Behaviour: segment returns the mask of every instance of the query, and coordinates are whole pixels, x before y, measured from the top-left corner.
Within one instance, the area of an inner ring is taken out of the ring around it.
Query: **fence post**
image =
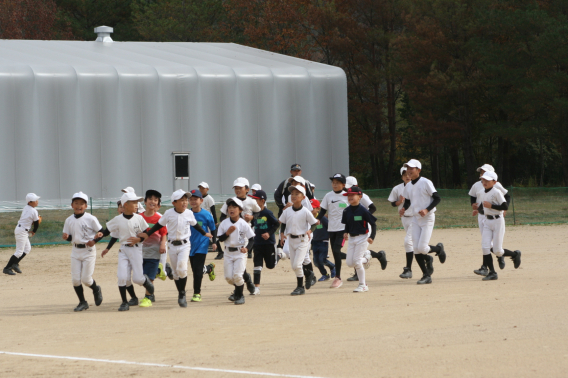
[[[93,212],[92,201],[92,197],[89,197],[90,203],[90,209],[92,215]]]
[[[516,225],[516,218],[514,202],[514,198],[513,191],[514,187],[512,185],[511,188],[511,201],[513,209],[513,215],[514,221],[514,225]]]

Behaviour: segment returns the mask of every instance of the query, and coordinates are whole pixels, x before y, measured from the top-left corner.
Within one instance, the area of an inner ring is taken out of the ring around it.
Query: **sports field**
[[[507,227],[505,248],[522,250],[522,266],[515,271],[509,258],[497,281],[484,282],[471,271],[481,266],[480,237],[478,229],[434,229],[432,243],[443,241],[449,258],[442,266],[436,259],[432,285],[418,286],[419,268],[413,264],[414,278],[409,280],[398,279],[404,265],[403,230],[380,231],[372,249],[386,249],[389,265],[384,272],[376,261],[367,272],[368,293],[351,293],[358,283],[348,281],[338,290],[329,289],[329,283],[318,283],[302,297],[290,297],[296,281],[285,259],[272,271],[264,270],[260,296],[246,295],[246,305],[236,306],[226,299],[232,288],[224,281],[222,263],[217,264],[217,280],[204,282],[202,303],[189,303],[185,310],[178,306],[175,285],[169,280],[156,282],[156,302],[152,308],[135,308],[123,313],[116,311],[120,303],[116,282],[117,247],[104,259],[98,258],[94,277],[103,289],[104,303],[96,308],[89,288],[84,290],[91,308],[81,313],[73,313],[77,300],[70,281],[70,247],[35,248],[21,264],[23,273],[17,277],[1,275],[0,338],[0,377],[102,377],[130,376],[153,377],[244,377],[263,372],[257,376],[290,377],[565,377],[568,373],[568,341],[567,260],[568,225]],[[4,264],[14,250],[2,249],[0,259]],[[353,271],[345,267],[342,275],[345,280]],[[138,296],[143,296],[143,288],[137,287]],[[209,254],[208,262],[216,255]]]

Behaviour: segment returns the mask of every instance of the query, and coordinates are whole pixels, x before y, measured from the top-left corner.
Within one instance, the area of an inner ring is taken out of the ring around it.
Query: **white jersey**
[[[305,234],[310,230],[311,226],[318,222],[313,215],[307,208],[302,206],[302,209],[296,210],[292,207],[285,209],[279,219],[283,224],[286,224],[285,233],[287,235],[301,235]]]
[[[472,197],[477,197],[477,194],[484,189],[483,185],[481,181],[477,181],[477,182],[473,184],[468,194]],[[501,183],[497,182],[494,186],[493,188],[498,190],[504,195],[508,194],[508,190],[504,188],[501,184]],[[478,204],[481,202],[477,202]]]
[[[303,198],[301,205],[305,207],[310,211],[314,210],[313,209],[312,205],[311,205],[310,201],[307,196],[304,196],[304,200]],[[285,196],[283,196],[282,199],[282,203],[286,204]]]
[[[388,201],[392,203],[393,202],[397,202],[400,200],[400,196],[404,196],[405,183],[401,183],[393,188],[388,198]],[[413,216],[412,203],[409,209],[405,210],[405,216]],[[398,210],[402,209],[404,205],[404,201],[398,206]]]
[[[255,233],[248,223],[241,218],[237,222],[233,223],[231,219],[227,218],[220,223],[217,235],[220,236],[224,235],[231,226],[235,226],[236,230],[232,232],[229,236],[224,242],[225,247],[230,247],[239,248],[246,247],[249,239],[255,236]]]
[[[158,223],[163,226],[166,226],[168,230],[168,239],[171,241],[189,239],[191,234],[190,226],[195,226],[197,223],[193,212],[187,209],[182,213],[178,213],[174,207],[165,212],[163,216],[159,219]]]
[[[243,211],[241,212],[241,216],[243,219],[245,215],[252,215],[253,213],[257,213],[261,211],[262,210],[258,205],[256,201],[250,197],[247,196],[245,200],[241,200],[243,204]],[[227,205],[228,204],[224,203],[221,209],[221,213],[227,215]],[[249,223],[248,221],[249,226],[251,225],[250,221]]]
[[[418,212],[422,210],[427,208],[433,201],[432,195],[437,192],[432,182],[428,179],[423,177],[419,177],[414,185],[411,180],[411,182],[407,183],[404,189],[403,196],[411,201],[411,205],[415,211],[415,215],[418,215]],[[434,213],[436,210],[435,206],[429,213]]]
[[[125,214],[120,214],[108,222],[107,221],[106,227],[110,232],[110,236],[119,239],[120,243],[125,245],[129,244],[128,239],[131,237],[137,237],[138,234],[146,231],[149,226],[142,216],[138,214],[133,214],[132,218],[128,219],[123,215]]]
[[[210,212],[211,207],[215,205],[215,201],[211,195],[205,195],[207,196],[203,197],[203,201],[200,206],[201,208]]]
[[[38,221],[39,219],[39,215],[36,209],[30,205],[26,205],[23,209],[21,216],[18,222],[18,223],[22,228],[26,229],[31,230],[33,222]]]
[[[321,208],[325,209],[327,212],[329,222],[328,225],[328,232],[336,232],[343,231],[345,228],[344,224],[341,222],[343,211],[347,208],[348,204],[348,200],[347,196],[343,196],[343,191],[339,193],[335,193],[334,191],[329,191],[324,197],[321,202]]]
[[[491,203],[493,205],[500,205],[506,201],[503,194],[500,190],[493,188],[486,192],[484,188],[478,192],[476,196],[477,198],[477,202],[481,204],[481,203],[486,201]],[[485,208],[484,206],[483,210],[485,215],[489,215],[493,216],[498,215],[503,215],[503,210],[497,210],[490,208]]]
[[[80,218],[76,218],[74,214],[68,217],[65,221],[63,229],[63,233],[70,235],[72,238],[71,242],[75,244],[85,244],[94,239],[98,231],[102,229],[102,227],[96,217],[88,213],[84,213]]]
[[[361,206],[362,204],[366,209],[370,209],[369,208],[373,203],[369,196],[367,194],[363,193],[360,202]]]

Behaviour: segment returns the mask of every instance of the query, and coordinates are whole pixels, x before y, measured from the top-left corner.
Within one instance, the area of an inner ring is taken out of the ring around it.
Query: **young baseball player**
[[[365,281],[365,269],[368,268],[371,261],[371,255],[367,252],[368,244],[372,244],[376,234],[376,218],[368,211],[366,207],[360,204],[363,194],[359,187],[355,186],[351,186],[343,195],[348,197],[350,206],[343,211],[342,218],[342,222],[345,226],[343,238],[348,241],[347,257],[346,262],[349,267],[355,267],[359,281],[359,285],[353,292],[364,292],[369,291]],[[372,231],[369,234],[369,225]]]
[[[425,178],[420,176],[421,168],[421,164],[417,159],[412,159],[404,165],[406,168],[411,180],[405,187],[403,194],[405,201],[403,207],[399,212],[400,216],[404,216],[406,211],[413,205],[414,213],[412,231],[412,236],[415,258],[423,273],[423,277],[416,284],[430,284],[432,281],[431,276],[434,270],[433,265],[433,258],[427,253],[435,253],[439,257],[440,263],[444,263],[446,259],[446,255],[443,244],[439,243],[435,246],[430,246],[429,242],[434,228],[436,207],[441,200],[432,182]]]
[[[484,214],[483,207],[480,203],[477,202],[477,193],[484,189],[481,178],[486,172],[495,172],[494,167],[489,164],[485,164],[477,169],[480,175],[480,181],[477,181],[471,188],[469,192],[471,205],[474,212],[474,216],[477,215],[478,219],[478,224],[481,234],[483,234],[483,224],[486,218]],[[494,186],[495,189],[501,191],[508,205],[510,204],[510,197],[508,194],[508,190],[503,187],[498,181]],[[474,271],[474,273],[486,277],[489,271],[483,262],[480,269]],[[497,257],[500,269],[505,269],[505,260],[503,255],[499,257]],[[505,217],[505,211],[503,215]]]
[[[343,196],[346,180],[344,175],[338,173],[330,177],[332,190],[325,195],[321,202],[321,210],[317,219],[320,220],[328,213],[328,229],[330,245],[332,250],[336,271],[336,276],[331,285],[331,288],[340,288],[343,284],[341,277],[341,249],[343,244],[344,224],[341,222],[343,210],[347,208],[347,197]]]
[[[160,267],[161,256],[166,256],[167,228],[164,227],[158,232],[145,239],[142,247],[143,261],[143,272],[150,280],[153,283],[159,271],[163,279],[167,275]],[[147,190],[145,194],[144,202],[146,206],[146,210],[140,214],[148,224],[150,228],[156,224],[162,216],[158,211],[161,205],[161,193],[155,190]],[[139,303],[139,307],[150,307],[155,300],[155,294],[146,292],[145,296]]]
[[[254,196],[258,190],[262,190],[262,188],[260,184],[256,183],[254,184],[253,184],[251,188],[252,194]]]
[[[111,235],[111,240],[106,249],[102,252],[101,257],[104,257],[109,251],[117,240],[121,241],[118,256],[118,264],[117,268],[118,286],[122,301],[118,311],[128,311],[131,304],[135,305],[139,303],[132,286],[132,282],[145,287],[148,293],[153,294],[154,290],[154,286],[150,280],[143,272],[142,242],[146,239],[136,236],[148,228],[148,225],[142,216],[136,213],[138,210],[138,203],[144,199],[138,196],[134,193],[126,192],[122,196],[120,201],[123,207],[123,214],[117,216],[111,220],[106,224],[106,229],[102,232],[103,236]],[[127,291],[131,294],[132,300],[128,303],[126,295]],[[98,237],[96,241],[101,240]]]
[[[404,216],[401,216],[401,220],[405,233],[404,246],[406,253],[406,265],[399,277],[404,279],[408,279],[412,278],[412,264],[414,257],[412,238],[412,225],[413,215],[412,207],[405,210]],[[405,187],[411,180],[407,172],[406,167],[402,167],[400,170],[401,177],[403,182],[393,188],[388,198],[389,201],[393,207],[398,207],[399,213],[405,203],[404,192]]]
[[[218,237],[225,244],[224,263],[224,272],[226,281],[236,288],[229,298],[236,305],[240,305],[245,303],[245,299],[243,293],[245,281],[243,275],[245,271],[248,251],[252,246],[254,242],[254,232],[250,226],[240,215],[244,210],[244,204],[239,198],[234,197],[226,200],[226,214],[229,216],[221,222],[217,233]]]
[[[189,259],[193,275],[193,287],[194,293],[191,302],[199,302],[202,300],[201,295],[201,287],[204,274],[207,274],[212,282],[215,278],[215,271],[214,273],[215,264],[212,263],[205,266],[205,262],[210,242],[210,239],[200,233],[192,225],[192,230],[190,238],[191,247]],[[213,251],[216,247],[216,229],[214,220],[212,214],[201,207],[203,200],[200,190],[194,189],[190,191],[191,195],[189,199],[190,206],[198,225],[200,226],[210,234],[213,235]]]
[[[138,202],[137,213],[140,214],[144,212],[145,210],[141,202]],[[127,187],[121,190],[124,193],[131,193],[135,194],[133,187]]]
[[[33,193],[28,193],[26,196],[27,205],[23,209],[21,216],[14,231],[16,242],[16,249],[14,253],[10,258],[7,264],[3,269],[3,273],[9,275],[15,275],[14,271],[18,273],[22,273],[19,264],[22,259],[31,252],[31,246],[29,238],[34,236],[41,222],[41,217],[35,209],[38,205],[40,197]]]
[[[148,232],[140,234],[141,237],[146,238],[158,231],[163,227],[167,227],[168,231],[169,255],[173,271],[174,281],[178,290],[178,303],[180,307],[187,307],[186,292],[185,290],[187,281],[188,263],[191,246],[190,240],[191,232],[191,226],[200,233],[208,238],[214,237],[210,233],[206,233],[196,220],[193,212],[187,209],[189,201],[189,194],[180,189],[171,194],[171,202],[174,207],[166,211],[154,226]]]
[[[505,232],[505,221],[502,213],[508,209],[508,205],[502,192],[495,187],[498,178],[496,173],[487,170],[481,177],[482,184],[484,189],[479,191],[476,196],[478,202],[483,207],[485,219],[483,223],[482,240],[483,261],[489,272],[482,280],[484,281],[497,280],[498,276],[494,268],[493,260],[491,256],[491,251],[497,256],[508,256],[513,260],[515,269],[519,267],[521,263],[521,251],[512,252],[508,250],[504,250],[502,246]]]
[[[210,212],[211,213],[216,227],[218,226],[218,224],[214,198],[208,194],[209,189],[209,185],[205,182],[201,182],[198,186],[200,193],[202,194],[203,200],[201,204],[201,208]],[[223,258],[223,254],[222,250],[218,241],[217,240],[215,249],[216,249],[218,253],[215,259],[218,260]]]
[[[89,306],[85,298],[82,283],[92,289],[96,306],[99,306],[103,300],[101,288],[92,277],[94,272],[96,257],[95,238],[102,236],[103,229],[96,217],[86,212],[88,201],[87,195],[82,192],[78,192],[73,195],[71,202],[74,214],[70,216],[66,219],[64,224],[62,238],[67,241],[71,242],[73,246],[71,256],[71,269],[72,283],[75,291],[79,299],[79,305],[73,310],[76,312],[87,310]]]
[[[243,210],[239,215],[252,227],[252,221],[257,218],[261,210],[256,201],[246,195],[249,189],[249,182],[246,178],[240,177],[233,182],[233,187],[236,197],[243,203]],[[245,270],[243,274],[243,278],[247,286],[247,289],[252,296],[256,291],[251,275]],[[227,203],[222,205],[220,220],[221,222],[227,218]],[[254,243],[251,247],[247,249],[247,257],[251,256]]]
[[[253,260],[254,266],[254,275],[255,295],[260,294],[260,290],[261,272],[263,268],[263,261],[268,269],[273,269],[277,263],[275,244],[276,243],[274,234],[278,229],[280,225],[279,221],[269,209],[265,205],[267,197],[266,193],[262,190],[258,188],[251,198],[255,199],[261,210],[254,224],[255,235],[254,244],[254,256]]]
[[[304,287],[304,272],[303,263],[309,251],[310,239],[310,235],[319,223],[310,211],[301,204],[306,195],[305,187],[298,185],[289,187],[291,201],[293,205],[285,209],[279,219],[284,226],[282,239],[289,240],[290,258],[292,268],[296,274],[297,280],[297,288],[290,294],[294,296],[305,294],[306,289],[310,289],[313,283],[314,273],[310,270],[307,271],[305,288]]]
[[[314,263],[322,275],[318,282],[328,281],[331,278],[335,278],[335,265],[327,259],[328,254],[329,236],[327,229],[328,227],[328,221],[327,217],[323,217],[320,221],[313,233],[313,237],[311,242],[313,253]],[[310,202],[313,208],[312,213],[316,219],[321,209],[320,202],[316,199],[312,199]],[[325,267],[326,265],[330,270],[330,274],[327,274]]]

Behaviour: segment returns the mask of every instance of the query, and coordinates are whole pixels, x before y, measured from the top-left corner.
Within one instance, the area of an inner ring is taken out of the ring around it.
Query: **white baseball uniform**
[[[282,248],[283,253],[287,256],[288,259],[290,259],[289,239],[286,239]],[[311,203],[307,197],[303,197],[305,198],[302,201],[302,206],[306,208],[311,212],[313,209]],[[309,251],[309,248],[308,251],[302,265],[309,265],[311,262]],[[311,243],[311,240],[313,236],[311,233],[308,238],[308,242]],[[282,203],[286,203],[285,198],[285,196],[283,196]]]
[[[484,189],[483,185],[481,181],[477,181],[477,182],[473,184],[468,194],[472,197],[477,197],[477,194]],[[483,234],[483,224],[486,218],[483,214],[478,214],[478,226],[480,230],[481,234]],[[508,190],[504,188],[501,184],[502,183],[497,182],[494,186],[493,188],[498,190],[504,195],[508,194]],[[476,204],[480,205],[479,198]]]
[[[247,253],[242,253],[240,249],[247,246],[249,239],[254,237],[255,233],[248,223],[244,219],[240,218],[234,223],[230,218],[226,218],[219,226],[217,235],[220,236],[224,235],[231,226],[235,226],[236,229],[232,232],[224,242],[225,247],[224,256],[224,272],[226,281],[231,285],[242,286],[244,283],[243,274],[246,268],[247,258]]]
[[[405,252],[408,253],[413,252],[412,232],[413,214],[413,206],[411,202],[411,206],[405,212],[404,216],[401,217],[401,221],[404,229],[406,233],[404,241]],[[405,183],[401,183],[393,188],[388,198],[389,203],[396,202],[400,200],[400,196],[404,196]],[[404,205],[404,201],[396,208],[400,211]]]
[[[68,234],[71,238],[72,247],[71,260],[71,273],[73,286],[80,286],[82,283],[90,287],[93,283],[93,276],[96,259],[96,248],[94,245],[91,247],[86,246],[87,242],[94,240],[98,231],[103,229],[96,217],[88,213],[83,213],[78,219],[74,214],[70,216],[64,222],[63,233]]]
[[[262,209],[260,208],[255,200],[247,196],[245,199],[242,199],[238,198],[242,201],[243,205],[243,210],[241,213],[241,218],[245,219],[244,218],[245,215],[252,215],[253,213],[257,213],[261,211]],[[227,205],[228,204],[224,203],[221,209],[221,213],[227,215]],[[251,226],[252,228],[251,222],[248,222],[244,221]]]
[[[414,214],[412,222],[412,239],[415,254],[428,254],[430,251],[429,243],[433,231],[435,220],[435,207],[431,210],[423,218],[419,213],[419,211],[427,208],[433,201],[432,195],[437,192],[432,182],[428,179],[420,176],[416,181],[414,180],[408,183],[405,187],[403,193],[403,197],[410,200],[414,210]]]
[[[191,226],[195,226],[197,222],[192,211],[187,209],[182,213],[178,213],[174,207],[165,212],[158,222],[161,226],[166,226],[168,230],[168,251],[172,267],[172,272],[175,280],[187,277],[188,263],[191,246],[190,242],[191,230]],[[181,244],[176,246],[171,242],[181,242]]]
[[[36,209],[30,205],[26,205],[23,210],[20,218],[16,227],[14,231],[16,242],[16,249],[14,255],[19,259],[24,253],[28,255],[31,251],[31,245],[29,239],[29,233],[33,227],[33,222],[38,221],[39,219],[39,215]]]
[[[129,246],[128,238],[133,237],[137,237],[138,234],[143,232],[149,227],[147,223],[141,215],[135,213],[129,220],[122,214],[117,216],[107,223],[106,227],[110,232],[110,236],[119,239],[120,245],[120,249],[118,255],[118,265],[117,270],[118,286],[131,286],[133,282],[139,285],[143,285],[146,281],[143,271],[142,242],[131,246]]]
[[[310,243],[310,239],[307,233],[310,230],[311,226],[317,223],[317,221],[311,212],[306,208],[302,206],[299,210],[294,209],[293,206],[284,210],[279,219],[283,224],[287,224],[284,232],[289,242],[290,258],[292,268],[295,272],[297,277],[303,277],[304,275],[302,267],[304,261],[309,250]]]
[[[210,212],[211,207],[215,205],[215,201],[213,197],[210,195],[206,195],[208,196],[203,197],[203,201],[200,206],[201,208]]]
[[[484,255],[489,255],[492,247],[495,255],[501,257],[504,253],[503,242],[505,231],[505,221],[503,215],[503,211],[484,207],[485,219],[483,223],[482,240],[482,249]],[[506,202],[503,193],[498,189],[493,188],[488,191],[484,189],[478,192],[476,196],[479,204],[480,202],[483,207],[483,202],[487,201],[493,205],[500,205],[505,202]]]

